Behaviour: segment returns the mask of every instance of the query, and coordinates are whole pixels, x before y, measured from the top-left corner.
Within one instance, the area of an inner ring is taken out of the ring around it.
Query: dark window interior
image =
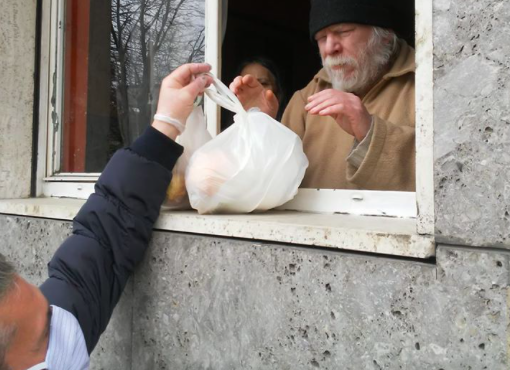
[[[229,0],[227,27],[226,34],[223,42],[222,79],[227,85],[238,75],[240,63],[249,57],[263,56],[272,60],[277,66],[281,73],[281,81],[288,101],[294,92],[306,86],[311,79],[321,67],[321,63],[317,47],[310,41],[308,29],[309,0],[260,0],[255,3],[241,0]],[[230,114],[224,112],[222,116],[222,128],[231,123],[232,119]]]
[[[229,0],[226,34],[223,41],[222,56],[222,80],[228,85],[238,75],[240,63],[247,58],[258,56],[264,56],[275,62],[282,75],[282,81],[288,101],[294,92],[306,86],[321,67],[321,63],[316,44],[309,39],[308,20],[310,5],[310,0],[259,0],[255,2],[243,0]],[[400,14],[396,14],[400,36],[406,39],[408,43],[414,46],[414,0],[392,0],[399,4]],[[222,129],[231,123],[231,115],[222,112]]]
[[[224,81],[230,81],[235,77],[239,65],[245,58],[262,55],[271,59],[276,63],[283,74],[283,78],[290,91],[294,91],[305,86],[320,68],[320,60],[316,46],[310,41],[308,29],[309,0],[295,0],[291,1],[273,0],[260,0],[255,3],[241,0],[229,0],[227,30],[223,45],[223,64],[222,72]]]

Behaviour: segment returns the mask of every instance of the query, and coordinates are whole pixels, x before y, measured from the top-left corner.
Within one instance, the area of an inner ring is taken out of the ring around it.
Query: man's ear
[[[389,28],[387,30],[392,32],[388,34],[388,35],[383,38],[383,42],[386,44],[389,44],[392,39],[394,34],[395,34],[395,31],[393,29]]]

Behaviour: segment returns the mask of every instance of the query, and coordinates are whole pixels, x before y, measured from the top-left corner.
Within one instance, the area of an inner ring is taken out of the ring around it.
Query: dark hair
[[[272,74],[274,78],[277,91],[274,91],[274,93],[278,99],[279,103],[279,110],[277,116],[278,121],[282,115],[286,105],[286,91],[283,84],[282,85],[283,78],[282,74],[276,63],[270,59],[264,56],[253,56],[245,59],[241,62],[236,72],[236,76],[239,76],[244,68],[252,64],[258,64],[262,66],[268,70]]]

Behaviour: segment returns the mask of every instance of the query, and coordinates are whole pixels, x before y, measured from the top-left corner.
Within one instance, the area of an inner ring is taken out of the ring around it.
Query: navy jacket
[[[184,148],[150,126],[133,144],[131,148],[119,150],[110,160],[95,186],[95,191],[83,206],[73,221],[73,233],[59,248],[48,265],[49,277],[40,288],[50,304],[60,307],[75,315],[81,327],[90,354],[107,326],[113,311],[133,270],[143,257],[151,237],[153,226],[158,216],[166,191],[171,179],[171,171]]]

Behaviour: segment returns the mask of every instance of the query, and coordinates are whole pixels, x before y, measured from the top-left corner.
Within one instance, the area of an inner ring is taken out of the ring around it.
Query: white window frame
[[[420,169],[416,174],[416,193],[403,192],[300,189],[296,198],[278,209],[312,212],[335,213],[416,219],[417,234],[434,235],[433,130],[432,0],[416,1],[416,151],[416,168]],[[64,30],[61,26],[64,15],[65,0],[50,0],[43,4],[41,55],[41,70],[40,85],[41,91],[37,183],[35,195],[45,197],[63,197],[85,199],[92,193],[94,184],[99,174],[65,173],[54,174],[54,168],[58,168],[60,155],[60,143],[57,131],[53,130],[55,119],[61,119],[63,98],[63,52]],[[219,77],[221,72],[222,0],[205,0],[206,45],[205,60],[212,65],[212,72]],[[205,109],[209,130],[213,136],[219,134],[220,124],[220,109],[211,101],[206,98]]]
[[[317,189],[301,189],[293,200],[278,209],[285,210],[294,210],[312,212],[340,213],[360,215],[411,218],[417,218],[417,231],[421,234],[433,235],[434,229],[434,212],[433,197],[434,193],[433,170],[433,102],[432,7],[432,0],[416,1],[415,22],[416,44],[416,168],[421,170],[416,171],[416,193],[401,192]],[[206,0],[206,61],[211,64],[213,73],[220,77],[221,65],[222,12],[223,0]],[[211,99],[206,99],[206,114],[209,132],[214,136],[220,132],[220,109]]]
[[[61,173],[55,174],[55,169],[60,167],[61,149],[59,131],[61,127],[60,122],[62,118],[64,68],[63,67],[64,22],[65,0],[50,0],[43,3],[41,34],[41,66],[40,83],[39,122],[37,167],[36,196],[57,197],[63,197],[85,199],[92,193],[94,184],[97,180],[99,173]]]

